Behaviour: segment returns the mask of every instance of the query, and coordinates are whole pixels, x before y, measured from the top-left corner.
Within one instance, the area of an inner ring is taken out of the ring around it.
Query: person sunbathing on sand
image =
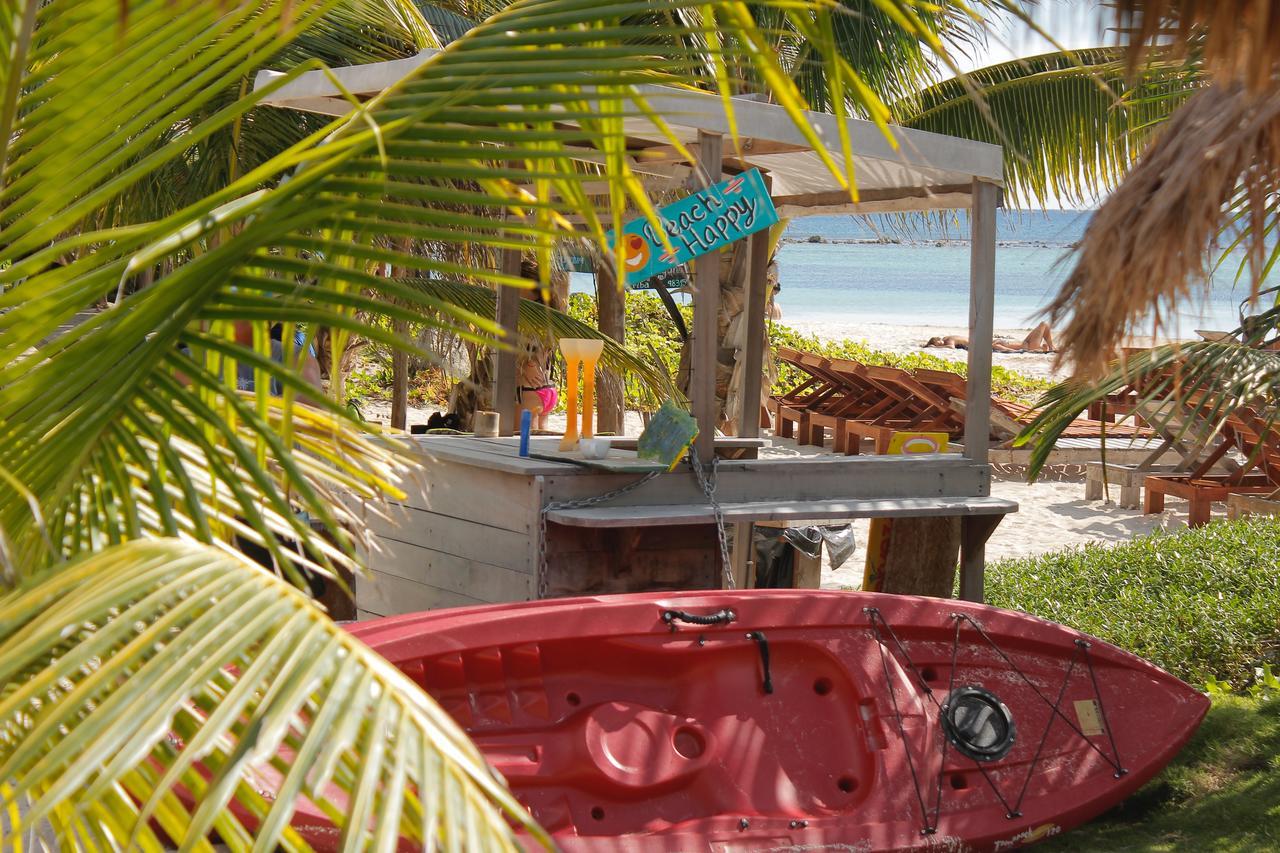
[[[1047,322],[1042,322],[1027,335],[1020,344],[997,340],[992,343],[993,352],[1002,353],[1052,353],[1056,351],[1051,330]],[[968,338],[957,336],[931,337],[925,344],[925,348],[948,348],[966,350],[970,347]]]

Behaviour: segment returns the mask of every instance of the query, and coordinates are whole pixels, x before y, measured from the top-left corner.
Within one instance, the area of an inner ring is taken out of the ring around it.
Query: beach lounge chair
[[[778,360],[793,365],[807,377],[793,391],[772,397],[770,402],[778,436],[795,438],[799,444],[822,446],[830,432],[836,453],[856,454],[860,452],[862,439],[871,439],[879,453],[885,452],[894,433],[903,430],[955,431],[957,420],[944,399],[934,394],[918,382],[909,372],[895,368],[866,365],[851,359],[829,359],[810,353],[781,347]]]
[[[1145,480],[1144,514],[1163,512],[1166,495],[1188,500],[1188,526],[1197,527],[1210,522],[1212,502],[1225,502],[1231,494],[1268,495],[1280,490],[1280,436],[1253,407],[1241,407],[1226,418],[1222,432],[1224,438],[1194,471],[1185,475],[1151,475]],[[1245,457],[1245,463],[1232,473],[1212,475],[1209,470],[1234,447]]]
[[[891,367],[866,365],[849,359],[832,359],[830,368],[837,376],[850,383],[861,381],[877,389],[883,399],[878,406],[858,414],[848,413],[842,418],[825,421],[815,421],[815,426],[832,428],[837,451],[852,455],[859,452],[862,439],[873,441],[877,455],[886,453],[892,436],[898,431],[928,431],[958,434],[963,425],[951,410],[946,398],[938,395],[922,384],[908,371]]]
[[[795,388],[783,394],[770,396],[767,406],[773,418],[775,433],[782,438],[796,437],[801,444],[809,441],[809,419],[811,412],[830,402],[842,392],[841,384],[827,375],[823,369],[823,359],[815,355],[780,346],[777,352],[777,360],[800,371],[804,379]]]
[[[779,353],[780,360],[800,370],[806,378],[791,392],[771,397],[770,404],[776,432],[780,437],[793,438],[800,444],[822,444],[823,434],[820,428],[815,436],[811,418],[845,410],[862,410],[874,404],[878,398],[872,398],[872,389],[850,384],[831,373],[827,359],[811,353],[782,348]]]
[[[1035,410],[1028,406],[992,395],[991,400],[991,431],[993,440],[1009,443],[1034,418]],[[965,379],[957,374],[927,369],[916,369],[913,374],[919,382],[940,396],[945,396],[960,420],[959,432],[963,433],[963,421],[967,389]],[[1155,434],[1148,427],[1131,424],[1112,424],[1085,417],[1076,419],[1062,434],[1064,438],[1100,438],[1104,435],[1113,438],[1151,437]]]

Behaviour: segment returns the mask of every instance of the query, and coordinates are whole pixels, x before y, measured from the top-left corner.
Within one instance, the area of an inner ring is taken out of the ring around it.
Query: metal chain
[[[726,534],[722,509],[716,497],[717,479],[719,458],[713,454],[710,466],[710,478],[706,474],[695,447],[689,446],[689,461],[701,489],[712,507],[720,551],[723,578],[726,588],[731,590],[736,588]],[[739,547],[744,547],[741,543],[737,543]]]
[[[660,469],[647,473],[642,477],[617,489],[598,495],[578,499],[548,503],[540,511],[539,518],[538,572],[537,599],[547,599],[548,586],[546,554],[547,532],[547,514],[552,511],[584,508],[604,503],[627,494],[665,472]]]

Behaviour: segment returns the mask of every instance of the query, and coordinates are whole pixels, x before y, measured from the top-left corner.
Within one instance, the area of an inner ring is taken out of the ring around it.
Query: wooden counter
[[[391,507],[390,517],[368,519],[379,552],[367,555],[374,576],[357,581],[357,605],[362,617],[444,607],[572,595],[664,589],[719,588],[722,578],[712,510],[690,467],[685,463],[605,502],[584,506],[565,506],[634,484],[659,467],[636,458],[633,451],[613,450],[605,464],[590,467],[556,459],[518,456],[518,439],[414,436],[423,468],[401,485],[407,497]],[[1017,510],[1015,503],[990,497],[988,467],[955,454],[934,455],[779,458],[729,460],[719,463],[715,492],[727,522],[872,517],[960,516],[966,547],[980,548],[1004,514]],[[531,453],[553,455],[559,439],[534,438]]]

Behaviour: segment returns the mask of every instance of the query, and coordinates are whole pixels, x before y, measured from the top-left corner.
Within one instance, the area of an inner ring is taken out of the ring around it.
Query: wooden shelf
[[[721,508],[725,521],[737,522],[767,520],[824,520],[883,517],[918,517],[1002,515],[1017,511],[1017,502],[993,497],[942,497],[938,498],[912,498],[762,502],[724,503]],[[636,527],[712,523],[715,515],[709,503],[680,505],[592,507],[547,512],[548,521],[567,526],[601,528]]]

